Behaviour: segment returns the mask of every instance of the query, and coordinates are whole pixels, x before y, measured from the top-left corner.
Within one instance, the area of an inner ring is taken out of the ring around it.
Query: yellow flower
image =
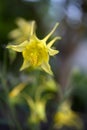
[[[16,44],[18,44],[24,42],[25,40],[29,40],[30,34],[31,36],[33,32],[31,32],[35,30],[35,22],[36,21],[29,21],[31,22],[24,20],[26,19],[20,18],[19,17],[16,21],[16,23],[18,27],[18,28],[15,29],[9,33],[9,38],[13,39]],[[31,29],[33,29],[34,27],[34,30]]]
[[[60,37],[56,37],[49,42],[48,43],[47,45],[47,41],[54,32],[58,25],[58,23],[57,23],[49,34],[43,39],[42,40],[38,39],[36,35],[34,34],[36,33],[33,33],[30,37],[29,41],[27,40],[22,43],[18,45],[8,45],[7,48],[11,48],[13,50],[18,52],[22,52],[22,53],[24,60],[23,64],[20,70],[24,70],[26,68],[30,67],[34,68],[38,68],[40,67],[45,71],[50,74],[52,74],[52,73],[49,63],[49,56],[53,56],[58,53],[58,50],[55,50],[51,48],[51,47],[56,40],[59,39],[60,39]],[[33,28],[34,30],[34,25]],[[35,31],[31,31],[33,32]]]
[[[33,123],[37,123],[41,121],[45,122],[47,120],[46,117],[46,103],[42,101],[39,101],[34,103],[34,107],[35,108],[31,109],[31,113],[29,119],[30,122]]]
[[[26,101],[29,107],[30,111],[29,122],[34,123],[39,123],[40,121],[44,121],[45,122],[47,120],[46,115],[46,102],[48,101],[42,100],[40,97],[40,100],[33,99],[28,95],[24,93],[22,94],[24,95],[22,95]]]
[[[65,102],[62,104],[61,105],[58,112],[56,114],[54,118],[55,125],[56,127],[60,127],[60,128],[64,126],[72,127],[73,126],[77,128],[77,129],[81,129],[83,126],[82,122],[79,116],[78,117],[78,113],[77,115],[74,111],[72,111],[70,107],[71,107],[69,102]]]

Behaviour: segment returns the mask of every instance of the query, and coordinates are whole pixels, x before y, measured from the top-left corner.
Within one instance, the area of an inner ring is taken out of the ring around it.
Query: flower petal
[[[42,69],[46,72],[52,75],[53,75],[53,73],[50,67],[49,63],[44,62],[41,66]]]
[[[29,23],[24,19],[22,18],[17,18],[16,21],[16,23],[19,28],[22,28],[27,24]]]
[[[15,51],[20,52],[22,52],[25,48],[27,44],[28,46],[29,42],[27,41],[25,41],[19,45],[7,45],[6,49],[7,48],[9,48]]]
[[[60,23],[56,23],[56,24],[52,30],[43,40],[46,42],[49,38],[54,32],[58,26],[59,24]]]
[[[24,61],[20,69],[20,71],[24,70],[26,68],[30,67],[30,64],[28,60],[24,60]]]
[[[16,21],[17,26],[18,24],[19,29],[21,29],[21,31],[24,31],[28,29],[31,36],[33,34],[36,28],[36,24],[34,20],[33,21],[29,21],[29,22],[26,20],[22,18],[18,18]]]
[[[23,96],[27,102],[27,103],[31,109],[31,110],[35,110],[35,104],[32,98],[28,95],[24,93],[23,92]]]
[[[35,24],[35,21],[32,21],[31,24],[31,32],[30,32],[32,36],[35,32],[36,26]]]
[[[11,98],[19,95],[20,92],[26,87],[26,83],[21,83],[19,84],[13,88],[9,94],[9,98],[10,96]]]
[[[8,36],[10,38],[16,39],[16,38],[20,37],[21,33],[19,29],[15,29],[11,31]]]
[[[49,55],[52,56],[53,56],[59,53],[59,51],[58,50],[54,50],[50,48],[49,49]]]
[[[47,46],[48,47],[50,48],[54,43],[55,41],[59,39],[60,41],[61,37],[56,37],[48,43]]]

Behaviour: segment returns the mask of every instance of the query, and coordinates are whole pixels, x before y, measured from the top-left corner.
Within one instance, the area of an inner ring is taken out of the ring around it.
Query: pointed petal
[[[44,71],[52,75],[53,75],[53,73],[50,67],[49,63],[46,63],[46,62],[42,64],[41,67]]]
[[[49,38],[54,32],[58,26],[59,24],[60,23],[56,23],[56,24],[52,30],[43,40],[46,42]]]
[[[36,40],[34,41],[38,40],[38,39],[35,33],[33,34],[35,35],[32,35],[30,40],[34,40],[32,41]]]
[[[53,56],[59,53],[59,52],[60,51],[49,48],[49,55],[52,56]]]
[[[47,46],[48,47],[50,48],[54,43],[56,40],[61,39],[61,37],[56,37],[48,43]]]
[[[25,60],[24,60],[23,64],[20,69],[20,71],[21,71],[29,67],[30,65],[29,61]]]
[[[33,35],[36,28],[35,23],[35,21],[32,21],[31,24],[31,35]]]
[[[25,48],[28,43],[29,45],[29,42],[28,41],[24,41],[24,42],[18,45],[7,45],[6,49],[7,48],[9,48],[13,50],[18,52],[22,52]]]

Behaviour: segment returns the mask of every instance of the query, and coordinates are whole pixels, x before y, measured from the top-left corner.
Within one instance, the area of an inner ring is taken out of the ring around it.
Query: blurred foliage
[[[87,100],[86,102],[87,96],[87,74],[83,72],[75,70],[77,71],[75,72],[74,72],[72,77],[72,81],[71,85],[73,86],[73,94],[72,92],[74,102],[73,107],[76,107],[74,109],[78,111],[80,111],[87,112]]]

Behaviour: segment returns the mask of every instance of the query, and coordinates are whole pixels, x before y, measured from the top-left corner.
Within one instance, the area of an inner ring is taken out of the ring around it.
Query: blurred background
[[[60,85],[62,89],[63,93],[66,89],[66,87],[73,86],[73,90],[71,94],[72,102],[72,109],[76,111],[81,113],[81,117],[84,123],[84,130],[86,130],[87,124],[87,58],[87,7],[87,0],[0,0],[0,72],[4,63],[4,53],[6,50],[6,45],[11,41],[8,37],[8,33],[13,29],[16,27],[15,20],[16,18],[21,17],[26,19],[27,20],[35,20],[37,24],[37,36],[42,39],[43,38],[47,35],[55,24],[57,22],[61,23],[60,24],[54,35],[57,35],[62,37],[63,38],[55,43],[55,47],[61,52],[51,60],[50,63],[52,65],[52,69],[54,73],[55,79]],[[6,63],[9,74],[10,75],[14,74],[16,78],[19,77],[18,71],[22,61],[20,54],[18,54],[18,56],[13,63],[9,63],[9,56],[7,56],[7,61]],[[42,130],[46,129],[48,130],[49,127],[49,123],[45,125],[42,125]],[[0,128],[1,130],[5,128],[5,124],[3,128],[2,122]],[[0,84],[0,89],[1,91],[2,87]],[[1,119],[2,118],[2,114],[0,118]],[[6,125],[6,130],[7,130],[7,126]],[[19,60],[20,58],[20,62],[18,62]]]

